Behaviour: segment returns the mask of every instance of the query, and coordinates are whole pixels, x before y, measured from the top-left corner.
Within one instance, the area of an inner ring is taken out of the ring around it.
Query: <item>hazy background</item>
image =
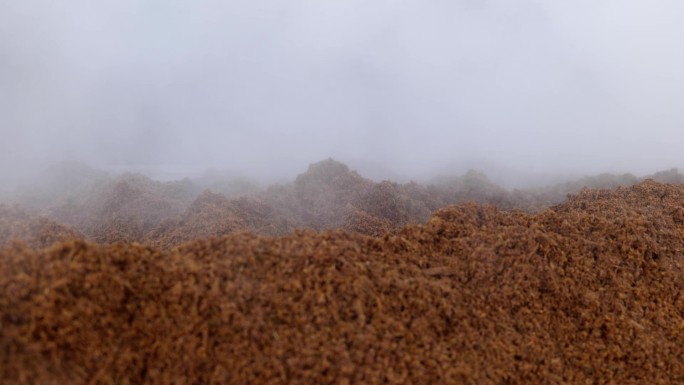
[[[190,173],[208,167],[245,171],[259,178],[292,177],[310,163],[331,156],[375,177],[417,177],[431,173],[475,167],[491,171],[495,179],[534,175],[612,172],[644,173],[684,165],[684,3],[680,0],[509,0],[182,0],[64,0],[0,0],[0,175],[6,178],[53,161],[68,159],[114,169],[141,168],[168,173]]]

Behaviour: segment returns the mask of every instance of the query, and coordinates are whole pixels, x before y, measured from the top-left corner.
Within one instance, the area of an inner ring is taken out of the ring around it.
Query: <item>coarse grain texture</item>
[[[66,241],[41,249],[15,244],[0,250],[0,376],[6,384],[550,384],[671,384],[684,382],[684,187],[647,181],[631,187],[612,190],[583,189],[564,203],[536,214],[501,210],[489,205],[465,204],[439,210],[424,225],[413,225],[376,237],[338,230],[320,232],[302,230],[277,238],[241,233],[194,241],[165,250],[137,244],[99,245],[80,240]],[[386,225],[358,214],[359,225],[375,229]]]

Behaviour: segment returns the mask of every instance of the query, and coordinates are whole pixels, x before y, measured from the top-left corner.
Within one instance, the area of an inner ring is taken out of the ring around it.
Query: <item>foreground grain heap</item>
[[[318,233],[302,231],[286,237],[272,238],[243,234],[198,241],[164,252],[137,244],[100,246],[75,239],[42,250],[15,245],[0,252],[0,376],[6,384],[538,384],[663,384],[684,382],[684,187],[646,181],[633,187],[611,190],[584,190],[561,205],[537,215],[500,211],[490,206],[462,205],[438,211],[426,225],[410,226],[393,235],[376,238],[336,231]]]

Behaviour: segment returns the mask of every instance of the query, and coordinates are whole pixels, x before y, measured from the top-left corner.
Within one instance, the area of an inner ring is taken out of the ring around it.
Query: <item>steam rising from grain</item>
[[[646,173],[682,165],[684,111],[677,105],[684,97],[684,54],[679,45],[684,32],[684,5],[676,0],[555,2],[486,0],[448,1],[365,1],[320,2],[301,0],[212,1],[73,1],[66,3],[29,0],[0,2],[0,175],[6,180],[54,161],[77,160],[99,167],[128,168],[144,167],[163,173],[191,173],[213,166],[266,179],[291,178],[311,162],[333,156],[368,174],[414,178],[453,168],[480,168],[510,184],[538,175],[610,172]]]

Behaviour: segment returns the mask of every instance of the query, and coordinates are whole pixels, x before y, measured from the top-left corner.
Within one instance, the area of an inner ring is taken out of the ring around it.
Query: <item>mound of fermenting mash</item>
[[[425,225],[410,226],[396,234],[376,238],[339,231],[322,232],[300,231],[290,236],[273,238],[242,234],[197,241],[164,252],[137,244],[97,245],[74,239],[41,250],[15,244],[0,252],[0,376],[3,384],[667,384],[684,383],[684,187],[647,181],[633,187],[610,190],[583,190],[565,203],[536,215],[500,211],[490,206],[462,205],[441,210]]]

